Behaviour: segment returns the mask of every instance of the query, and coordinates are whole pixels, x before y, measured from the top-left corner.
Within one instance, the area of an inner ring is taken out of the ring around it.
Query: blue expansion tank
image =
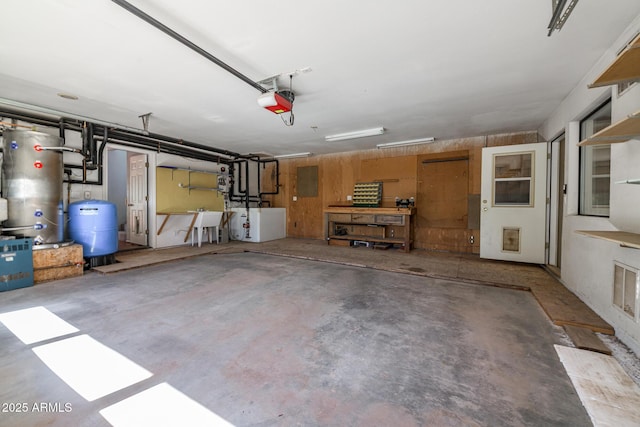
[[[117,215],[116,204],[107,201],[97,200],[84,200],[69,204],[68,209],[70,238],[83,246],[83,256],[87,258],[109,255],[118,251],[118,238]]]

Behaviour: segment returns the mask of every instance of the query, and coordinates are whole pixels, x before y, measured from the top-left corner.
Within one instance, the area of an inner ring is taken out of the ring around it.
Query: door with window
[[[484,148],[482,155],[480,239],[480,257],[485,258],[543,264],[545,263],[546,218],[547,143],[528,144]]]
[[[127,210],[128,218],[128,223],[127,240],[131,243],[146,246],[148,234],[147,229],[147,205],[148,201],[147,188],[147,155],[133,155],[129,157],[129,181]]]

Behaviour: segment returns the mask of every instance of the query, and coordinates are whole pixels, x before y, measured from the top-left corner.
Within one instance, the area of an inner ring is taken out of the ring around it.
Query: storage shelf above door
[[[640,33],[617,57],[613,62],[588,88],[593,88],[622,83],[640,79]]]
[[[631,139],[640,139],[640,110],[623,119],[601,130],[590,137],[578,143],[578,146],[598,145],[602,145],[625,142]]]
[[[576,230],[575,232],[586,236],[601,239],[620,244],[622,246],[636,249],[640,249],[640,234],[622,231],[606,231],[584,230]]]

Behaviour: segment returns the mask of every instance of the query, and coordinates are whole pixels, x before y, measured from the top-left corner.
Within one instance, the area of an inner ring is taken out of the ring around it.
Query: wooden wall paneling
[[[468,187],[469,183],[468,170],[468,158],[455,160],[422,161],[421,168],[419,194],[417,201],[419,209],[418,216],[420,224],[425,227],[442,228],[467,228],[468,222]]]
[[[353,155],[331,155],[323,158],[320,163],[323,171],[324,180],[323,183],[323,202],[325,207],[337,204],[348,204],[347,196],[353,194],[353,178],[354,168],[351,166]]]
[[[322,187],[323,173],[321,168],[317,159],[296,159],[289,164],[290,170],[288,184],[292,190],[290,200],[291,200],[288,211],[288,235],[292,237],[307,238],[322,238],[323,232],[323,199],[322,197],[323,191]],[[313,166],[318,167],[318,191],[316,197],[309,197],[299,196],[298,191],[297,182],[298,178],[297,174],[300,167],[308,167]]]
[[[439,251],[444,251],[460,253],[474,253],[474,245],[469,244],[469,239],[473,232],[473,230],[463,229],[457,229],[429,228],[425,230],[422,230],[423,236],[423,241],[421,247],[423,249]]]
[[[513,145],[540,141],[536,131],[487,136],[482,136],[449,140],[438,140],[432,144],[404,147],[388,150],[371,149],[362,151],[314,156],[306,159],[288,159],[280,161],[280,194],[268,197],[274,207],[283,207],[287,209],[287,234],[292,237],[323,238],[323,209],[332,204],[347,204],[346,196],[353,194],[354,183],[383,180],[383,201],[386,206],[391,206],[396,196],[405,198],[417,195],[420,178],[418,174],[419,159],[425,156],[429,158],[446,158],[464,152],[468,152],[468,197],[480,195],[481,177],[481,155],[483,146],[500,145]],[[475,229],[428,228],[423,230],[421,226],[415,226],[415,248],[428,248],[427,242],[432,241],[429,249],[479,253],[479,231]],[[293,202],[292,198],[296,193],[296,166],[319,165],[319,197],[311,200]],[[469,244],[469,238],[473,235],[475,243]],[[420,215],[420,209],[417,205],[416,213]]]
[[[487,136],[486,139],[487,141],[486,146],[490,147],[497,146],[517,145],[519,144],[534,143],[542,141],[541,137],[535,132],[519,132],[517,133],[511,133],[492,135]]]
[[[416,156],[402,156],[398,157],[388,157],[364,159],[361,162],[361,170],[357,182],[383,182],[382,201],[381,207],[390,207],[395,206],[395,198],[397,197],[405,199],[416,196],[416,179],[417,173]]]
[[[416,218],[415,247],[433,250],[444,250],[458,252],[472,252],[469,240],[471,233],[468,229],[469,190],[470,186],[469,165],[469,150],[457,150],[459,151],[436,153],[417,156],[418,178],[418,188],[416,200]]]
[[[276,192],[280,193],[281,189],[277,187],[276,167],[276,163],[265,163],[260,166],[260,174],[261,186],[260,190],[263,192]],[[264,195],[262,200],[268,202],[267,206],[275,206],[275,201],[279,195]]]

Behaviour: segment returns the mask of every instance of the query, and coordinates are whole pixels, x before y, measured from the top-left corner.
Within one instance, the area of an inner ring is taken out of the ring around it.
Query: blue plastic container
[[[97,200],[84,200],[69,204],[68,210],[69,220],[69,230],[70,238],[83,246],[83,256],[88,258],[113,254],[118,251],[117,210],[115,204],[107,201]]]

